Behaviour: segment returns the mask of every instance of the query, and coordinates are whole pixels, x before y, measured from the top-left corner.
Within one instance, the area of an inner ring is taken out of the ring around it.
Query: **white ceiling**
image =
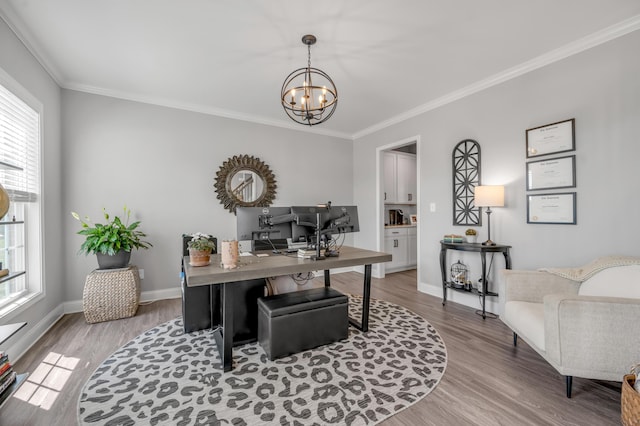
[[[310,130],[347,138],[359,136],[629,32],[640,29],[640,0],[330,0],[311,2],[289,0],[0,0],[0,14],[62,87],[286,127],[304,128],[287,117],[278,100],[282,84],[289,72],[306,65],[307,51],[300,38],[309,32],[319,39],[311,51],[313,65],[330,74],[339,90],[339,104],[332,119]]]

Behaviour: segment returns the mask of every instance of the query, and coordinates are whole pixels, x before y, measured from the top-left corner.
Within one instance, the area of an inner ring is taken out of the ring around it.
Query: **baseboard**
[[[452,290],[449,290],[447,294],[447,302],[452,302],[461,304],[476,309],[482,309],[479,296],[469,293]],[[418,291],[440,298],[442,298],[443,294],[442,284],[435,285],[422,282],[418,284]],[[497,314],[500,314],[499,298],[491,295],[484,298],[486,303],[485,311]]]
[[[64,314],[64,304],[60,304],[50,312],[32,328],[18,338],[11,346],[6,349],[10,359],[14,363],[18,360],[44,335]]]
[[[142,303],[159,300],[179,298],[181,297],[181,291],[179,287],[174,288],[141,292],[140,299],[140,303]],[[83,312],[83,304],[82,300],[76,300],[74,301],[70,301],[63,303],[65,314]]]

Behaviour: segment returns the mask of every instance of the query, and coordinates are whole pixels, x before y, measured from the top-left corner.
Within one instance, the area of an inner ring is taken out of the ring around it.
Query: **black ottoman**
[[[270,360],[348,338],[348,298],[343,294],[329,287],[322,287],[265,297],[258,298],[258,341],[265,351]]]

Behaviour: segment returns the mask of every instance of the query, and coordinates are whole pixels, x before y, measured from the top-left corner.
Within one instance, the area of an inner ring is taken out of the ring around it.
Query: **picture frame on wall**
[[[574,225],[577,223],[576,216],[576,192],[562,193],[530,194],[527,199],[527,223],[532,224],[570,224]]]
[[[570,188],[576,187],[576,155],[533,161],[526,163],[526,187],[527,191],[534,190]]]
[[[571,151],[575,150],[575,118],[528,129],[526,131],[526,156],[529,158]]]

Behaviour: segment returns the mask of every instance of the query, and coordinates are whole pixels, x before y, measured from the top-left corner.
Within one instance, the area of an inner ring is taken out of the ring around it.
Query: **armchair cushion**
[[[582,283],[577,294],[587,296],[602,296],[640,299],[640,265],[631,265],[629,266],[622,266],[610,268],[600,271]]]

